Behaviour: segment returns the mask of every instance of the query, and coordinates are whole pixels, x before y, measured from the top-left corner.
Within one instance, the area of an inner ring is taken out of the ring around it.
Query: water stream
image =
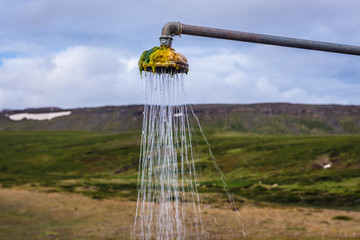
[[[193,145],[193,132],[192,121],[196,123],[209,149],[209,155],[220,178],[231,203],[235,206],[235,202],[225,182],[225,178],[218,166],[214,157],[210,150],[210,146],[202,130],[198,119],[195,115],[191,105],[186,104],[184,85],[184,73],[152,73],[146,72],[145,83],[145,101],[140,154],[139,161],[138,192],[137,207],[132,236],[133,239],[156,239],[160,240],[171,239],[216,239],[216,235],[212,231],[211,222],[217,221],[208,216],[203,214],[209,206],[203,201],[198,189],[196,165],[197,161]]]

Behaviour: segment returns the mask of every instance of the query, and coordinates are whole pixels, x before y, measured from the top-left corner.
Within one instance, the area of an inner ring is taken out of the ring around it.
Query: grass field
[[[360,135],[318,136],[245,136],[229,132],[221,133],[215,132],[208,135],[212,150],[219,165],[226,177],[230,190],[237,196],[252,200],[291,205],[360,210]],[[83,132],[48,131],[50,132],[0,132],[0,181],[3,187],[27,184],[34,186],[50,187],[55,191],[76,192],[96,198],[126,197],[132,200],[136,197],[136,185],[140,137],[138,133],[111,134]],[[205,143],[198,136],[196,144],[198,174],[201,192],[223,192],[223,186],[214,168]],[[331,164],[330,168],[324,169],[326,164]]]
[[[288,136],[243,135],[233,132],[207,132],[207,136],[217,163],[225,175],[229,186],[245,216],[255,239],[303,239],[297,236],[308,236],[312,239],[356,239],[360,234],[360,221],[359,217],[360,201],[360,135]],[[76,218],[67,223],[63,223],[77,206],[70,205],[64,208],[69,213],[55,223],[42,223],[49,209],[38,207],[39,211],[26,216],[20,205],[11,205],[12,201],[3,197],[5,194],[17,198],[13,191],[22,191],[30,203],[38,192],[42,197],[59,196],[89,200],[93,206],[117,202],[121,199],[119,207],[126,202],[132,211],[123,215],[121,219],[131,219],[126,224],[131,225],[133,220],[134,204],[137,193],[136,187],[139,149],[140,133],[130,133],[112,134],[89,132],[63,131],[22,132],[0,132],[0,181],[2,188],[0,196],[0,219],[3,223],[0,232],[0,239],[72,239],[55,235],[71,236],[78,226],[84,231],[93,232],[84,225],[93,226],[82,218],[77,222]],[[197,132],[194,141],[197,162],[199,190],[214,207],[214,215],[226,216],[226,212],[220,210],[226,201],[223,185],[215,170],[207,145]],[[48,229],[36,238],[11,238],[20,221],[26,227],[35,229],[36,234],[42,229]],[[255,234],[254,225],[268,230],[269,234],[263,237]],[[323,213],[316,217],[315,230],[311,226],[311,221],[306,214],[317,215],[316,211]],[[119,233],[112,232],[108,237],[94,238],[88,239],[118,239]],[[290,218],[298,216],[297,220],[279,226],[286,216]],[[334,225],[345,226],[332,234],[326,232],[326,228],[337,229]],[[39,225],[33,225],[29,219],[40,219]],[[122,235],[128,230],[128,226],[121,226]],[[278,229],[279,235],[268,229]],[[95,211],[94,219],[99,218]],[[309,222],[301,224],[299,220]],[[58,224],[64,224],[60,230]],[[316,234],[316,228],[321,229]],[[253,214],[260,214],[256,218]],[[10,223],[3,225],[10,219]],[[99,228],[105,227],[99,224]]]

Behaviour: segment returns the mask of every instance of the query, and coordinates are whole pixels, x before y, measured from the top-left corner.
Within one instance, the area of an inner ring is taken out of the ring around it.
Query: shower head
[[[145,71],[156,73],[168,73],[172,74],[181,73],[187,73],[189,65],[185,56],[177,52],[172,48],[168,46],[163,46],[159,47],[154,47],[151,49],[143,52],[139,60],[138,64],[140,72]]]

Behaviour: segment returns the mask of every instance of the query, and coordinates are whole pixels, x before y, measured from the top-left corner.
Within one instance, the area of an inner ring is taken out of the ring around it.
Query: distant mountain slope
[[[230,130],[245,133],[268,134],[360,134],[360,106],[324,105],[311,105],[280,103],[264,103],[262,104],[218,104],[194,105],[193,108],[202,125],[205,130]],[[129,106],[111,106],[91,108],[66,109],[54,108],[48,108],[17,110],[3,110],[0,114],[0,130],[80,130],[89,131],[112,132],[140,131],[141,128],[143,105],[131,105]],[[64,111],[72,111],[69,116],[65,116],[43,121],[33,120],[24,120],[16,121],[10,120],[8,116],[17,113],[40,113]]]

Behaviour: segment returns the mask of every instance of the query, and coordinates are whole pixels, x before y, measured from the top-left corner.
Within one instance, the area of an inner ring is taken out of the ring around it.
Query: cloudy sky
[[[202,0],[185,0],[179,1],[151,0],[0,0],[0,109],[54,106],[66,108],[111,105],[140,104],[144,102],[143,85],[137,67],[137,61],[142,52],[157,45],[162,26],[169,21],[179,21],[188,24],[231,29],[252,32],[356,45],[360,45],[360,2],[356,0],[298,0],[294,1],[284,0],[224,0],[220,1]],[[190,71],[185,80],[185,86],[189,102],[194,103],[242,103],[281,102],[323,104],[345,104],[360,105],[360,57],[356,56],[320,52],[188,36],[175,37],[173,47],[187,57],[190,65]]]

